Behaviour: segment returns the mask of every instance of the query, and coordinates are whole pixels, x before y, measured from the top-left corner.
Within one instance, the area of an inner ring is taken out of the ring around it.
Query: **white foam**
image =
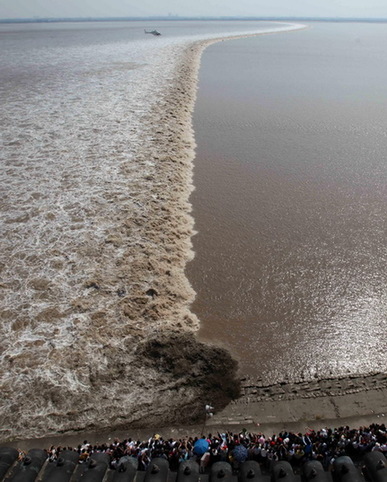
[[[110,404],[110,399],[120,399],[121,394],[135,403],[142,389],[136,377],[117,379],[117,364],[132,364],[136,344],[144,337],[168,326],[180,329],[197,329],[197,320],[188,310],[194,294],[184,275],[184,265],[192,255],[190,241],[193,229],[188,198],[191,189],[192,133],[186,138],[179,130],[189,131],[190,110],[193,106],[195,79],[191,79],[186,111],[180,125],[173,112],[164,117],[164,112],[170,101],[170,91],[177,78],[177,70],[189,48],[201,41],[212,42],[219,38],[219,33],[193,36],[91,46],[53,47],[31,49],[24,55],[20,52],[14,65],[9,61],[8,52],[0,52],[0,61],[9,75],[1,88],[2,106],[0,124],[2,129],[0,218],[2,234],[0,247],[1,289],[0,361],[2,398],[0,416],[10,428],[10,436],[35,435],[51,431],[53,412],[58,418],[55,429],[71,429],[120,410],[121,404]],[[99,395],[98,407],[87,416],[86,407],[93,403]],[[150,287],[158,292],[154,301],[146,293]],[[195,74],[198,66],[187,66],[189,75]],[[233,36],[248,35],[252,32],[233,32]],[[296,28],[283,25],[271,31]],[[174,122],[174,126],[164,125],[164,119]]]

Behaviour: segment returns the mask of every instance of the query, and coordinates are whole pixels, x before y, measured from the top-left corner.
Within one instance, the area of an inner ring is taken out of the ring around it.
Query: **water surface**
[[[197,233],[194,239],[195,259],[188,269],[188,275],[197,294],[193,309],[202,322],[200,334],[203,339],[217,341],[231,349],[240,360],[242,371],[263,377],[267,382],[289,378],[335,375],[351,372],[365,373],[386,369],[386,290],[387,122],[387,68],[384,48],[387,38],[387,24],[317,24],[303,31],[228,41],[208,48],[202,58],[198,97],[194,118],[197,147],[194,176],[195,191],[191,198]]]
[[[194,294],[183,271],[191,253],[192,220],[188,198],[192,188],[193,139],[191,125],[199,57],[204,44],[217,38],[283,28],[283,25],[254,22],[162,22],[154,26],[138,22],[86,23],[24,24],[0,24],[0,117],[1,139],[0,162],[0,417],[0,437],[30,437],[54,431],[118,425],[123,422],[151,423],[150,414],[160,415],[160,408],[171,419],[197,395],[180,391],[181,398],[171,397],[169,374],[148,368],[138,348],[144,340],[169,330],[194,332],[199,323],[189,310]],[[144,35],[144,28],[158,28],[163,36]]]

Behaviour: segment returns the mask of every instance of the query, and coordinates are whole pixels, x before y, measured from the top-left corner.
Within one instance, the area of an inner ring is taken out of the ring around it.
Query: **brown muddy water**
[[[192,121],[200,56],[205,46],[220,39],[288,29],[296,26],[258,22],[169,22],[158,24],[162,37],[145,36],[142,22],[103,22],[0,24],[0,90],[2,141],[0,168],[0,441],[85,430],[98,431],[191,422],[202,415],[203,397],[211,396],[216,406],[223,406],[237,393],[238,381],[234,379],[236,365],[227,351],[213,349],[197,341],[194,335],[199,327],[198,318],[189,311],[195,294],[185,275],[186,263],[192,256],[193,221],[189,199],[192,188],[192,162],[195,154]]]
[[[197,147],[194,171],[193,214],[197,233],[193,240],[195,259],[188,266],[187,274],[197,294],[193,309],[201,321],[200,339],[215,341],[230,349],[239,360],[241,372],[263,378],[266,383],[280,380],[386,371],[386,298],[387,114],[387,67],[385,61],[387,24],[344,24],[314,23],[309,29],[296,32],[234,40],[209,46],[202,57],[194,124]]]

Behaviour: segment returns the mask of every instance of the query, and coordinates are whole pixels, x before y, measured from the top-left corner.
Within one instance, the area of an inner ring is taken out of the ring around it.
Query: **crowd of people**
[[[385,424],[373,424],[369,426],[352,429],[348,426],[337,428],[323,428],[317,431],[310,429],[303,434],[283,431],[277,435],[266,436],[262,433],[250,433],[244,429],[238,433],[226,432],[178,439],[164,438],[159,434],[155,434],[147,440],[143,441],[128,438],[121,441],[116,439],[113,443],[93,445],[85,441],[76,448],[68,447],[51,447],[48,451],[48,456],[50,460],[54,461],[59,457],[62,450],[76,450],[79,454],[79,463],[87,462],[94,453],[103,452],[110,455],[111,463],[111,468],[116,468],[122,456],[128,456],[136,458],[139,470],[145,470],[153,458],[160,457],[168,460],[170,470],[176,471],[180,463],[185,460],[192,459],[198,462],[201,472],[205,472],[214,462],[223,461],[230,462],[236,472],[239,464],[247,460],[254,460],[260,463],[263,468],[269,469],[273,461],[280,460],[288,461],[295,469],[308,460],[319,460],[325,469],[329,470],[337,457],[344,455],[350,456],[355,463],[359,462],[368,451],[380,451],[387,457],[387,433]]]

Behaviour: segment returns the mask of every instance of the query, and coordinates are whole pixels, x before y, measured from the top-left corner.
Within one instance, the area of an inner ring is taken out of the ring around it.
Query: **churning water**
[[[143,35],[145,25],[135,22],[0,25],[1,178],[0,212],[1,232],[0,417],[4,436],[29,436],[59,430],[104,425],[146,416],[140,409],[151,410],[152,397],[157,396],[157,375],[131,369],[137,344],[147,336],[167,327],[197,330],[197,320],[188,310],[194,294],[184,274],[185,265],[191,254],[192,219],[189,215],[193,150],[191,119],[201,41],[285,27],[281,25],[265,25],[261,23],[167,22],[156,25],[164,35],[157,37]]]

